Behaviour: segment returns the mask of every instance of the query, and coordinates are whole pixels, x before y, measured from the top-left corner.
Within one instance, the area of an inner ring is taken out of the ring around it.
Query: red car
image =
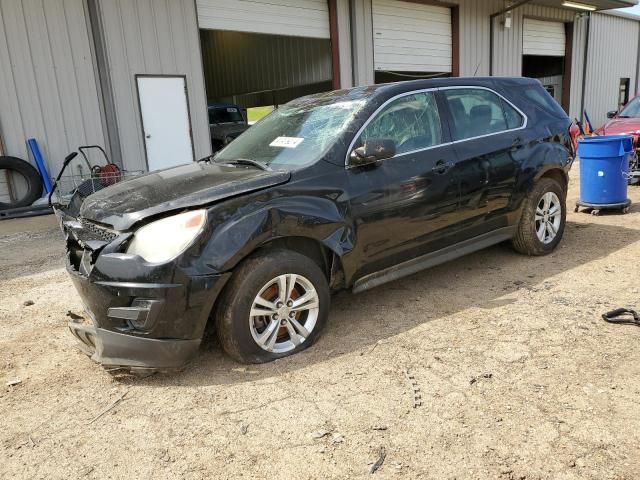
[[[637,146],[637,141],[640,136],[640,96],[632,99],[620,112],[616,111],[611,111],[606,114],[610,120],[600,127],[594,133],[598,135],[611,135],[628,134],[633,136]]]
[[[635,184],[640,183],[640,166],[637,155],[640,151],[640,96],[633,98],[620,112],[614,111],[607,112],[608,121],[594,132],[597,135],[631,135],[634,139],[634,145],[636,152],[636,156],[631,159],[630,172],[630,184]]]

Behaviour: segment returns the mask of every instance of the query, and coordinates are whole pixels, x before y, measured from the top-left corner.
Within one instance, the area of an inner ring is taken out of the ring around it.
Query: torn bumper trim
[[[232,273],[201,272],[187,258],[179,257],[170,262],[151,264],[138,256],[121,253],[114,245],[118,240],[94,250],[85,242],[80,242],[68,232],[67,223],[63,226],[67,234],[67,270],[91,322],[69,324],[70,331],[80,342],[81,348],[96,362],[109,367],[168,369],[181,367],[196,355],[217,298]],[[82,236],[87,232],[80,230],[77,234]]]
[[[71,332],[80,342],[82,350],[94,361],[106,367],[113,366],[135,368],[170,369],[182,367],[196,356],[202,340],[156,339],[139,337],[111,331],[80,323],[70,322],[69,327]]]

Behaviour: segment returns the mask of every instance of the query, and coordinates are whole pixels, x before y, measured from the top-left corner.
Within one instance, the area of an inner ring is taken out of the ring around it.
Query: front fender
[[[353,249],[354,238],[352,225],[347,222],[346,208],[329,198],[312,196],[279,197],[263,203],[259,201],[247,203],[235,210],[232,205],[214,213],[212,221],[215,225],[211,234],[199,254],[205,270],[218,273],[230,271],[241,261],[257,249],[276,239],[290,237],[301,237],[311,239],[320,243],[339,257],[343,257]]]

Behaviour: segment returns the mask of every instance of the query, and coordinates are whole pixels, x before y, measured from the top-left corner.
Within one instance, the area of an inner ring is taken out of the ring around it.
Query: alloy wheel
[[[255,298],[251,308],[249,321],[252,336],[255,342],[264,350],[274,353],[287,353],[296,348],[308,339],[317,323],[319,311],[319,297],[312,283],[303,276],[294,274],[284,274],[273,279],[263,286]]]
[[[536,208],[535,219],[535,228],[538,239],[544,244],[550,244],[556,237],[560,228],[562,220],[562,207],[559,197],[553,192],[546,192],[540,200]]]

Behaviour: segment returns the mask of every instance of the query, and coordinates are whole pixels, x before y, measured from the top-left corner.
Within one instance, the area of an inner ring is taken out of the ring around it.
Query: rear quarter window
[[[517,111],[508,103],[502,98],[502,106],[504,113],[508,129],[515,129],[523,126],[524,122],[524,119],[521,114]]]
[[[555,117],[563,118],[567,116],[563,109],[549,93],[540,85],[530,85],[524,87],[522,91],[526,101],[536,108],[554,116]]]

